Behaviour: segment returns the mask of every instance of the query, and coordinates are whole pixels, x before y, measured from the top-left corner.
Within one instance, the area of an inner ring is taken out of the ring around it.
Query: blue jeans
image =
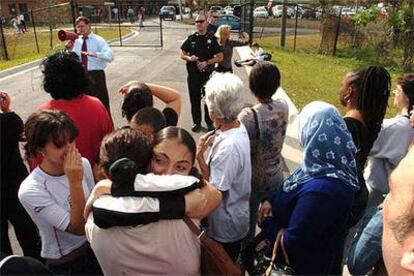
[[[382,251],[381,242],[383,230],[383,216],[382,207],[370,209],[363,218],[361,226],[353,240],[348,255],[347,264],[349,272],[354,275],[364,275],[372,269],[382,258]]]

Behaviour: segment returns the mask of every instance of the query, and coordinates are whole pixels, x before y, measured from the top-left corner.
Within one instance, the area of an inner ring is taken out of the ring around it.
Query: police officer
[[[210,14],[207,20],[208,22],[207,28],[207,32],[213,35],[215,35],[216,32],[218,28],[217,23],[218,15],[216,11],[211,10],[210,13]]]
[[[223,53],[214,35],[207,33],[207,23],[205,14],[200,13],[196,18],[195,22],[197,30],[194,34],[188,36],[181,46],[181,53],[180,58],[186,61],[186,65],[188,76],[187,81],[190,97],[192,117],[194,125],[192,127],[192,131],[197,132],[201,131],[201,103],[202,89],[204,85],[209,78],[214,68],[214,65],[223,60]],[[207,106],[205,106],[205,121],[209,130],[215,129],[209,116]]]

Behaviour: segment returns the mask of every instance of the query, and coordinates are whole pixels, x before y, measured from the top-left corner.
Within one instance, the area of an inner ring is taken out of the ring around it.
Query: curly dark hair
[[[51,94],[52,98],[56,100],[62,99],[69,100],[75,98],[80,95],[83,94],[85,89],[90,83],[86,73],[76,53],[64,51],[59,51],[43,60],[41,66],[44,77],[43,80],[43,86],[45,91]]]
[[[137,111],[145,107],[153,107],[153,99],[152,95],[151,90],[145,83],[139,83],[131,89],[125,96],[122,105],[122,116],[125,117],[129,122]]]

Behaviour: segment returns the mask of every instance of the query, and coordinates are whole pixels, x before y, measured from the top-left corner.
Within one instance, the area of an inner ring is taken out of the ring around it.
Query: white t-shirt
[[[399,163],[408,152],[409,145],[413,143],[414,139],[414,129],[410,125],[409,119],[401,115],[397,115],[396,117],[389,119],[384,119],[381,130],[370,152],[367,165],[364,171],[364,176],[366,180],[366,184],[372,189],[384,194],[389,192],[388,179],[392,170],[396,168]]]
[[[18,195],[21,203],[37,226],[40,233],[42,243],[41,256],[45,258],[54,259],[58,259],[68,254],[85,243],[87,238],[83,235],[75,235],[65,231],[70,223],[70,207],[71,201],[68,178],[64,175],[60,176],[52,176],[47,174],[38,167],[21,183]],[[83,168],[84,168],[83,187],[86,200],[94,186],[94,180],[91,167],[87,159],[82,158]]]
[[[249,201],[251,190],[251,171],[250,148],[250,142],[247,131],[244,125],[240,124],[239,128],[234,128],[223,132],[217,131],[218,135],[214,140],[209,157],[210,177],[210,181],[219,191],[228,191],[228,196],[224,198],[222,204],[208,216],[208,221],[207,234],[216,240],[222,242],[234,242],[243,239],[247,234],[249,230]]]

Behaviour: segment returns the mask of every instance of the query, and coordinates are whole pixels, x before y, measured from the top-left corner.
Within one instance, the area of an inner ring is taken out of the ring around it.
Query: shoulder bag
[[[273,276],[292,275],[294,274],[294,270],[290,267],[290,264],[288,256],[283,244],[283,239],[284,229],[282,229],[278,232],[273,249],[272,258],[271,262],[265,274],[267,276]],[[278,252],[279,245],[281,246],[282,252],[285,264],[281,264],[276,262],[276,260]]]
[[[259,121],[257,113],[255,109],[251,108],[254,118],[256,135],[255,139],[250,139],[251,147],[251,154],[252,184],[252,188],[255,190],[259,190],[262,186],[266,180],[266,175],[264,158],[263,151],[261,144],[260,135]]]
[[[196,235],[200,242],[201,246],[201,275],[230,275],[239,276],[241,275],[241,271],[237,264],[232,261],[232,260],[224,249],[221,244],[218,243],[206,235],[204,231],[201,231],[197,225],[188,217],[184,217],[184,221],[193,233]]]

